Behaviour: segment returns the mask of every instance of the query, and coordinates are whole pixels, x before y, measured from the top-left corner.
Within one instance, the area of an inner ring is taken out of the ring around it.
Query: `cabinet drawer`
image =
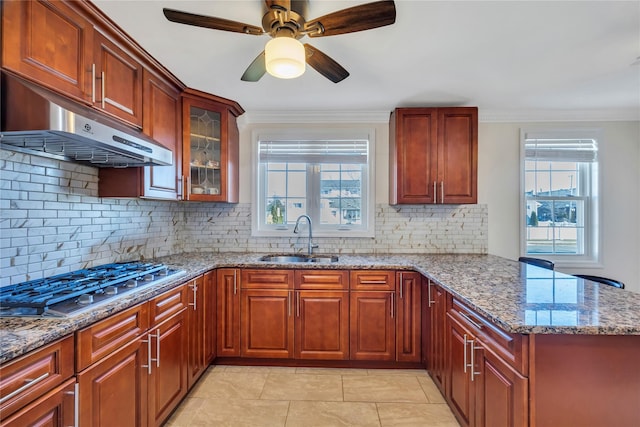
[[[281,270],[259,269],[246,269],[241,271],[241,288],[246,289],[250,288],[255,289],[292,289],[293,287],[294,270]]]
[[[143,303],[111,316],[88,327],[77,332],[76,365],[77,371],[80,372],[92,364],[109,355],[146,331],[149,325],[148,305]]]
[[[351,271],[350,276],[350,288],[353,290],[390,291],[395,291],[395,272],[386,270],[357,270],[355,271]]]
[[[188,287],[185,285],[181,285],[156,297],[149,302],[150,318],[150,325],[152,326],[169,318],[173,315],[188,307],[188,295],[187,291]]]
[[[0,367],[0,419],[4,419],[69,378],[74,375],[74,335],[69,336],[25,355]]]
[[[332,270],[295,270],[295,285],[296,289],[313,290],[349,290],[349,271],[347,270],[338,271]]]
[[[511,334],[503,330],[482,316],[460,301],[453,297],[448,313],[475,335],[484,345],[487,348],[495,353],[516,370],[523,375],[527,376],[528,372],[528,337],[520,334]]]

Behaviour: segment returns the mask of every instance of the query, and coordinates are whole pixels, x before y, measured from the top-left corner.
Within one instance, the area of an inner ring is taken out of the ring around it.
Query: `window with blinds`
[[[543,131],[522,131],[522,196],[523,200],[522,255],[539,255],[557,262],[582,262],[597,261],[598,253],[598,178],[598,144],[601,133],[597,130],[547,130]]]
[[[330,131],[323,132],[292,134],[263,134],[256,138],[256,199],[253,223],[253,234],[286,236],[292,234],[293,226],[300,215],[306,214],[312,218],[314,236],[373,236],[373,183],[372,174],[374,158],[373,151],[372,132]]]

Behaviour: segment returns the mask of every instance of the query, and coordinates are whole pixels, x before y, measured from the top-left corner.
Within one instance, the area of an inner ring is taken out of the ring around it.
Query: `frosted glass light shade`
[[[265,62],[267,72],[275,77],[287,79],[298,77],[304,73],[305,69],[305,50],[303,45],[298,40],[288,37],[278,37],[271,40],[266,44],[265,51]]]

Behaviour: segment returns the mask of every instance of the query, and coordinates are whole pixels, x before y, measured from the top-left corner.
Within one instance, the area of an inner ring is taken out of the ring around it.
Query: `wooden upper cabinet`
[[[142,197],[152,199],[177,200],[181,195],[179,181],[181,174],[182,145],[181,140],[180,88],[152,71],[143,69],[143,132],[157,142],[173,152],[173,164],[168,166],[149,166],[142,168],[99,168],[99,197]]]
[[[185,200],[237,203],[239,199],[239,133],[235,118],[245,112],[236,102],[187,88],[183,93],[183,179]]]
[[[140,63],[120,46],[96,30],[94,34],[94,63],[92,67],[92,76],[94,74],[95,106],[109,113],[138,127],[142,128],[142,97],[143,69]]]
[[[91,70],[94,28],[91,22],[71,4],[58,1],[45,1],[41,0],[27,1],[5,0],[2,4],[2,67],[12,71],[84,103],[91,103]]]
[[[478,116],[476,107],[454,107],[450,108],[400,108],[392,112],[390,122],[390,204],[470,204],[477,203],[477,150]]]

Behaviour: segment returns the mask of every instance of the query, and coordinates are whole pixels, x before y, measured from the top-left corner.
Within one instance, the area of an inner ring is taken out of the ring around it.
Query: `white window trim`
[[[302,139],[316,140],[349,139],[368,139],[369,145],[368,174],[363,179],[363,185],[366,189],[367,195],[366,205],[368,210],[367,227],[359,230],[354,230],[347,228],[337,228],[333,230],[327,230],[313,224],[313,236],[338,238],[343,237],[361,237],[370,238],[375,237],[375,173],[376,156],[375,129],[368,127],[351,127],[347,128],[337,127],[327,127],[325,128],[315,128],[255,129],[252,133],[252,175],[251,186],[252,196],[251,213],[252,219],[251,236],[256,237],[280,237],[285,238],[298,237],[293,234],[293,225],[284,224],[276,229],[267,229],[261,228],[259,210],[262,204],[258,187],[258,181],[260,174],[260,161],[258,153],[258,145],[260,140],[281,140]]]
[[[597,174],[596,183],[597,188],[592,189],[591,200],[589,224],[585,224],[585,233],[589,234],[585,248],[585,254],[581,255],[559,254],[540,254],[539,257],[553,261],[557,268],[603,268],[602,257],[602,242],[603,228],[602,213],[603,199],[602,190],[603,138],[603,130],[599,128],[574,128],[570,129],[538,128],[521,128],[520,133],[520,206],[519,210],[520,218],[520,256],[536,257],[536,254],[527,254],[526,249],[526,238],[527,234],[526,213],[525,182],[525,139],[527,134],[534,134],[539,138],[547,138],[552,139],[562,137],[579,139],[584,138],[592,138],[596,140],[599,148],[595,174]]]

